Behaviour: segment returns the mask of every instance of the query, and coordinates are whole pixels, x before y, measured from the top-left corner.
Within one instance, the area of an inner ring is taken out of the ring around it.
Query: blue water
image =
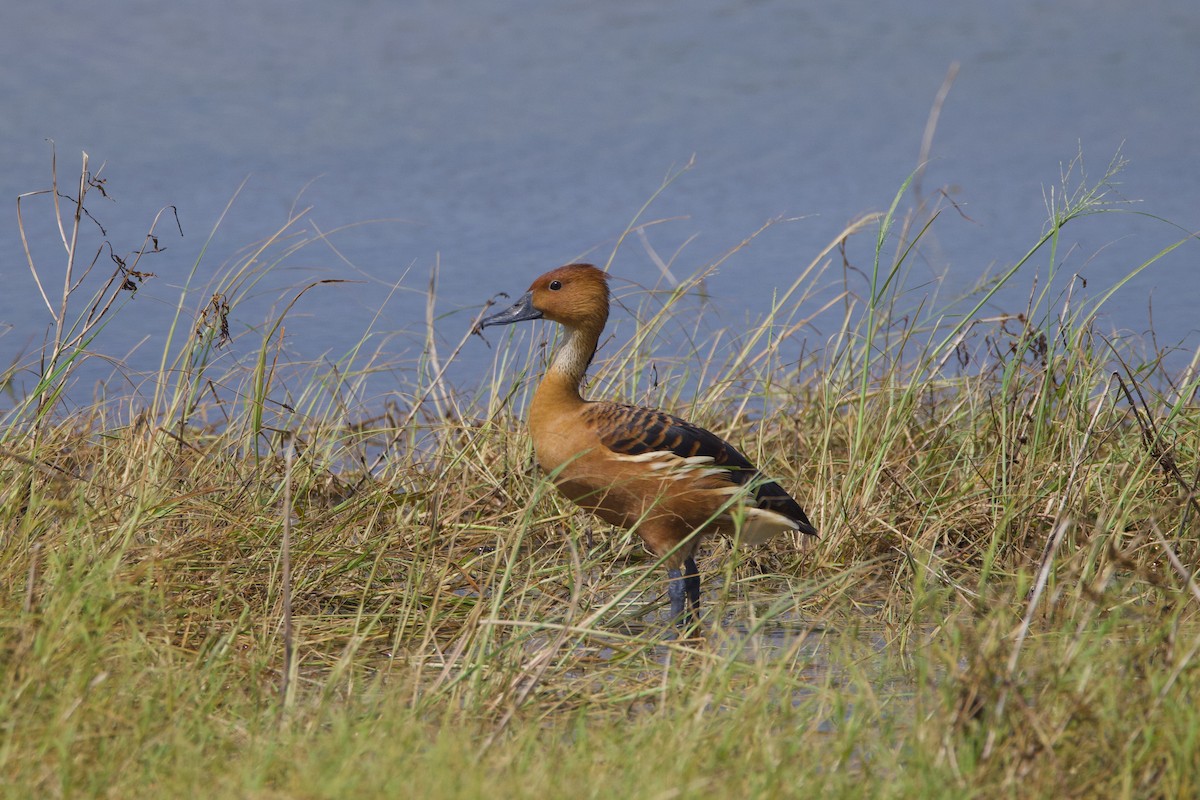
[[[766,310],[773,289],[786,285],[850,219],[885,207],[914,168],[931,106],[952,62],[960,65],[940,117],[922,186],[926,196],[943,189],[963,211],[944,214],[910,281],[918,292],[954,292],[1019,258],[1045,227],[1044,192],[1080,151],[1094,180],[1119,150],[1129,163],[1113,196],[1180,227],[1135,215],[1093,217],[1070,229],[1059,258],[1066,273],[1081,272],[1095,294],[1200,224],[1200,8],[1191,0],[1143,4],[1098,0],[799,4],[772,0],[629,3],[346,2],[77,3],[53,1],[9,5],[0,34],[6,67],[0,74],[0,208],[0,367],[32,360],[51,322],[25,263],[14,212],[16,195],[49,186],[51,139],[65,185],[75,181],[81,150],[104,169],[110,201],[94,196],[91,208],[118,254],[134,251],[158,210],[174,205],[184,236],[164,221],[157,229],[166,251],[141,263],[155,274],[94,344],[135,371],[155,371],[180,286],[198,258],[200,286],[226,270],[241,249],[276,232],[294,208],[311,208],[301,226],[330,233],[330,240],[284,257],[280,269],[232,309],[230,359],[251,352],[258,338],[245,335],[312,279],[345,278],[359,282],[311,290],[288,317],[285,356],[297,360],[341,356],[383,306],[378,330],[402,334],[375,343],[399,362],[419,351],[430,270],[439,267],[439,335],[448,349],[483,302],[498,291],[520,292],[538,272],[578,257],[606,261],[621,231],[672,170],[696,159],[650,208],[646,219],[667,220],[622,245],[611,271],[645,286],[660,280],[650,247],[682,277],[715,260],[770,219],[786,217],[728,260],[708,284],[715,313],[729,325]],[[1122,290],[1103,322],[1121,335],[1140,335],[1153,323],[1162,343],[1195,349],[1200,286],[1195,242],[1165,258]],[[49,283],[61,283],[62,251],[44,198],[30,198],[24,209],[36,264]],[[1035,271],[1046,273],[1049,256],[1036,258],[1019,290],[1000,297],[989,312],[1021,312]],[[80,373],[75,394],[85,400],[114,367],[97,359]],[[474,341],[463,351],[461,381],[493,354]],[[850,247],[857,266],[870,266],[866,238]],[[817,350],[830,332],[817,325],[807,333]],[[199,290],[184,309],[190,321],[206,295]]]

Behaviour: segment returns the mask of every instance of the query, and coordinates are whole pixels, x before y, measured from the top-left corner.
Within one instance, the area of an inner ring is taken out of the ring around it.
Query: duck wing
[[[725,472],[731,482],[740,485],[752,484],[755,505],[783,516],[796,523],[796,530],[815,536],[816,530],[799,504],[777,483],[767,480],[749,460],[735,447],[712,432],[660,410],[612,402],[594,402],[589,404],[584,419],[597,435],[604,446],[615,454],[627,457],[659,452],[669,452],[683,459],[712,460],[705,466]]]

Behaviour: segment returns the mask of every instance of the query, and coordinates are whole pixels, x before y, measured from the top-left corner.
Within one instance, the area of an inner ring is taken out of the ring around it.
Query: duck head
[[[481,320],[478,328],[536,319],[546,319],[572,329],[602,330],[607,320],[609,308],[608,274],[590,264],[570,264],[550,271],[536,278],[527,291],[509,308]]]

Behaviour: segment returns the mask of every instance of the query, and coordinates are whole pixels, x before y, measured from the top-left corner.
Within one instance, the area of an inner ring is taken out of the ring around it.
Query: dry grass
[[[853,225],[803,271],[759,327],[706,334],[677,309],[704,284],[703,271],[669,293],[630,291],[621,299],[640,322],[635,335],[610,341],[594,371],[593,392],[672,407],[738,441],[799,497],[824,535],[809,547],[789,540],[738,554],[721,540],[706,544],[708,638],[694,642],[663,638],[659,572],[631,538],[578,514],[536,476],[519,415],[544,355],[535,338],[495,344],[493,376],[470,395],[452,391],[443,378],[465,340],[444,356],[431,336],[410,369],[387,366],[364,346],[327,368],[297,368],[279,360],[278,333],[289,306],[262,325],[256,359],[225,372],[214,366],[226,316],[243,288],[296,245],[287,230],[233,266],[218,286],[187,290],[154,390],[139,408],[114,401],[64,415],[56,402],[87,342],[57,337],[34,391],[10,408],[0,432],[0,622],[0,766],[9,796],[163,796],[205,787],[212,796],[671,796],[702,791],[727,796],[1187,796],[1198,791],[1196,512],[1200,438],[1196,363],[1166,375],[1159,362],[1098,334],[1094,318],[1108,296],[1085,300],[1051,274],[1019,317],[981,318],[987,287],[950,309],[925,310],[904,290],[904,276],[935,219],[901,215],[902,190],[889,213]],[[865,291],[846,281],[830,306],[845,311],[839,329],[812,346],[812,288],[862,248],[872,257]],[[1045,234],[1021,263],[1054,251],[1061,227],[1106,210],[1104,187],[1065,183]],[[380,372],[399,379],[399,404],[375,415],[346,400]],[[694,343],[675,363],[647,355],[681,329]],[[195,294],[208,311],[185,324]],[[73,296],[46,305],[70,314]]]

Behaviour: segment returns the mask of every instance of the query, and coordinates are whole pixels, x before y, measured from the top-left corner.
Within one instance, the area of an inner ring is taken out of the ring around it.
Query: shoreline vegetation
[[[481,345],[468,318],[450,347],[430,333],[417,362],[404,370],[381,363],[375,319],[357,349],[308,373],[290,370],[281,340],[291,305],[327,280],[295,287],[268,320],[244,330],[230,324],[241,297],[304,241],[288,226],[229,268],[215,287],[184,284],[156,375],[141,376],[137,405],[116,396],[68,409],[63,392],[108,326],[136,308],[136,287],[152,279],[157,233],[104,277],[91,244],[90,196],[108,191],[85,160],[77,182],[20,198],[22,240],[33,202],[50,200],[68,259],[64,274],[28,257],[53,323],[41,352],[7,372],[0,414],[0,769],[2,797],[154,796],[281,797],[409,796],[418,797],[1179,797],[1200,795],[1200,499],[1200,355],[1168,372],[1161,352],[1102,333],[1095,320],[1121,286],[1085,288],[1079,278],[1055,274],[1061,232],[1096,214],[1131,213],[1108,199],[1119,158],[1092,184],[1076,159],[1047,198],[1048,222],[1019,260],[942,309],[905,285],[948,204],[913,203],[907,182],[886,212],[855,221],[779,291],[759,325],[698,336],[687,305],[719,261],[665,291],[619,291],[637,330],[601,348],[587,393],[671,409],[730,439],[799,499],[822,534],[816,542],[787,538],[744,551],[719,538],[702,545],[706,638],[668,638],[659,570],[632,537],[577,512],[536,473],[521,418],[546,354],[543,335],[492,338],[493,368],[469,392],[451,388],[444,375],[464,347]],[[996,315],[987,300],[1043,263],[1022,314]],[[395,402],[376,415],[357,403],[368,381],[397,381]],[[231,338],[255,356],[227,370],[220,354]],[[1129,278],[1196,237],[1181,230],[1176,245],[1129,269]],[[689,347],[665,359],[658,344],[681,331]],[[812,318],[839,310],[841,325],[814,333]],[[29,392],[14,389],[17,370],[37,377]],[[177,224],[169,210],[151,228]]]

